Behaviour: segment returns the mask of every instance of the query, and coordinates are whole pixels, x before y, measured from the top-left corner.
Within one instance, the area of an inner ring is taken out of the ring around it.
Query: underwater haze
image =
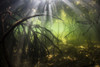
[[[0,1],[0,67],[100,67],[100,0],[2,0],[4,1]]]

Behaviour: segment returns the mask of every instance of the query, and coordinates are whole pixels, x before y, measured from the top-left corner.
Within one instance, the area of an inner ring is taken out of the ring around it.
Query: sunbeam
[[[100,67],[100,0],[5,0],[1,0],[0,3],[0,67]]]

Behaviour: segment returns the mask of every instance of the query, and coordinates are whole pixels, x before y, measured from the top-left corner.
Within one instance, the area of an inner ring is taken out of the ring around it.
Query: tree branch
[[[11,28],[10,27],[6,33],[5,32],[1,40],[1,43],[4,39],[5,41],[5,39],[9,33],[13,30],[14,30],[15,27],[19,25],[23,22],[33,17],[42,16],[44,16],[44,14],[38,14],[36,15],[31,16],[27,17],[26,17],[17,21],[13,24]]]

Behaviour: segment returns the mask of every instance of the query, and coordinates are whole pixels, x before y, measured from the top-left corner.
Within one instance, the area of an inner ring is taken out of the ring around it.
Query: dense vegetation
[[[100,6],[100,0],[4,0],[0,1],[0,67],[100,67]]]

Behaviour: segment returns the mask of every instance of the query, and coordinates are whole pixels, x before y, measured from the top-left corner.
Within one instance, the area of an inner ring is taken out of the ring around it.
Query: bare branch
[[[5,32],[1,40],[1,43],[3,41],[12,30],[14,30],[15,27],[19,25],[23,22],[33,17],[42,16],[44,16],[44,14],[38,14],[36,15],[31,16],[27,17],[26,17],[17,21],[13,24],[11,28],[10,27],[6,33]]]

